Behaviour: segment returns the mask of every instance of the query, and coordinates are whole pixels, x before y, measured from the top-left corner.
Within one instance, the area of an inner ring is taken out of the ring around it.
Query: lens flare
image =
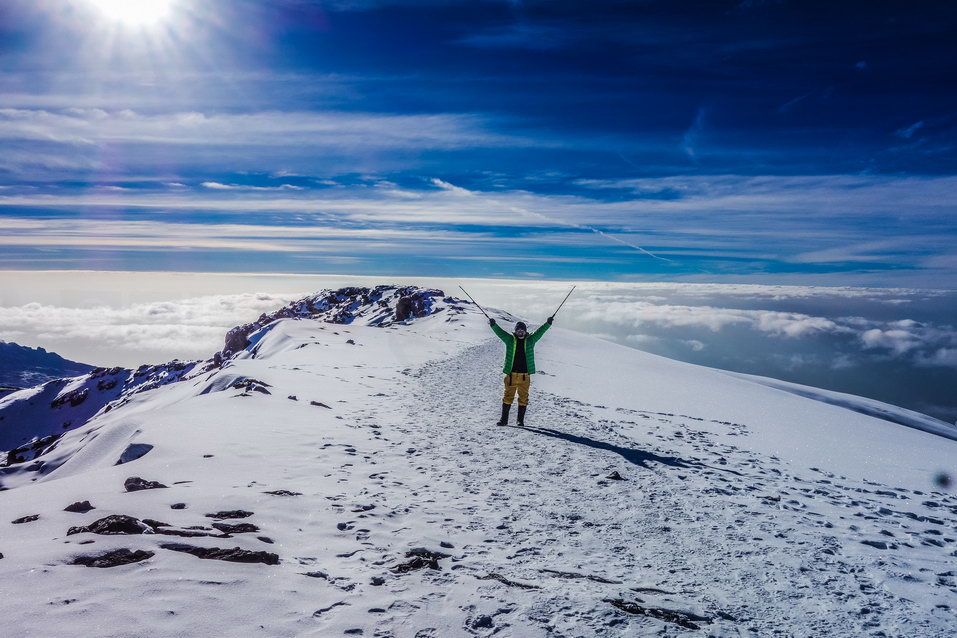
[[[87,0],[94,6],[106,17],[128,26],[147,27],[162,23],[168,16],[174,0]]]

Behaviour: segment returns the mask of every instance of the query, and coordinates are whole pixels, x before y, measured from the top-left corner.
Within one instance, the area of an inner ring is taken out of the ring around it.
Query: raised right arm
[[[490,325],[492,330],[502,341],[507,343],[510,337],[508,333],[497,325],[494,321],[494,319],[490,319]]]

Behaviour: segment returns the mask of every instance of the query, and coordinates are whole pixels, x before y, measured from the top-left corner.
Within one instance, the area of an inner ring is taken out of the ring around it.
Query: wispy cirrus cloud
[[[440,149],[540,145],[542,141],[496,133],[485,118],[468,114],[401,114],[322,111],[225,113],[196,111],[152,114],[125,109],[115,111],[96,108],[57,110],[0,108],[0,139],[41,141],[77,145],[91,145],[120,142],[171,145],[266,146],[296,146],[390,148],[436,148]]]

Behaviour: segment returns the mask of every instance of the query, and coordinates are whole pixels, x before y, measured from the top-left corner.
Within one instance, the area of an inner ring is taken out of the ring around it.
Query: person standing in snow
[[[553,315],[532,334],[528,334],[526,323],[517,322],[514,331],[511,335],[497,325],[495,319],[489,318],[489,323],[493,332],[506,344],[506,354],[503,370],[505,387],[501,417],[497,425],[502,426],[507,425],[511,406],[517,392],[519,405],[517,416],[517,425],[524,428],[524,418],[527,407],[531,375],[535,373],[534,346],[553,323]]]

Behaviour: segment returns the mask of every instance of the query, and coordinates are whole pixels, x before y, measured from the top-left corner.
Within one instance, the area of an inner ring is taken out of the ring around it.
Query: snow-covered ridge
[[[176,380],[125,396],[63,436],[41,457],[0,469],[0,612],[10,626],[47,632],[53,621],[81,635],[210,635],[232,626],[270,636],[587,636],[680,636],[697,627],[716,637],[781,635],[950,637],[957,629],[954,612],[957,499],[937,477],[953,463],[955,441],[716,370],[669,360],[561,328],[561,316],[536,347],[536,373],[525,428],[498,427],[503,347],[474,305],[423,293],[421,316],[399,321],[394,312],[406,294],[387,288],[381,294],[329,294],[241,329],[241,348],[176,371]],[[59,407],[79,399],[82,388],[71,388]],[[505,328],[512,316],[489,309]],[[106,370],[94,382],[113,380]]]
[[[443,311],[460,312],[462,301],[448,297],[440,290],[388,285],[373,287],[351,287],[320,291],[268,314],[263,314],[254,322],[234,327],[226,334],[222,351],[203,361],[175,361],[154,365],[143,365],[134,370],[120,367],[95,369],[84,375],[53,380],[0,398],[0,451],[6,451],[5,458],[0,456],[0,467],[32,461],[51,449],[65,432],[81,427],[93,417],[121,406],[137,394],[221,368],[232,358],[253,347],[252,339],[258,339],[280,319],[309,319],[338,324],[352,324],[385,327],[410,321]]]

